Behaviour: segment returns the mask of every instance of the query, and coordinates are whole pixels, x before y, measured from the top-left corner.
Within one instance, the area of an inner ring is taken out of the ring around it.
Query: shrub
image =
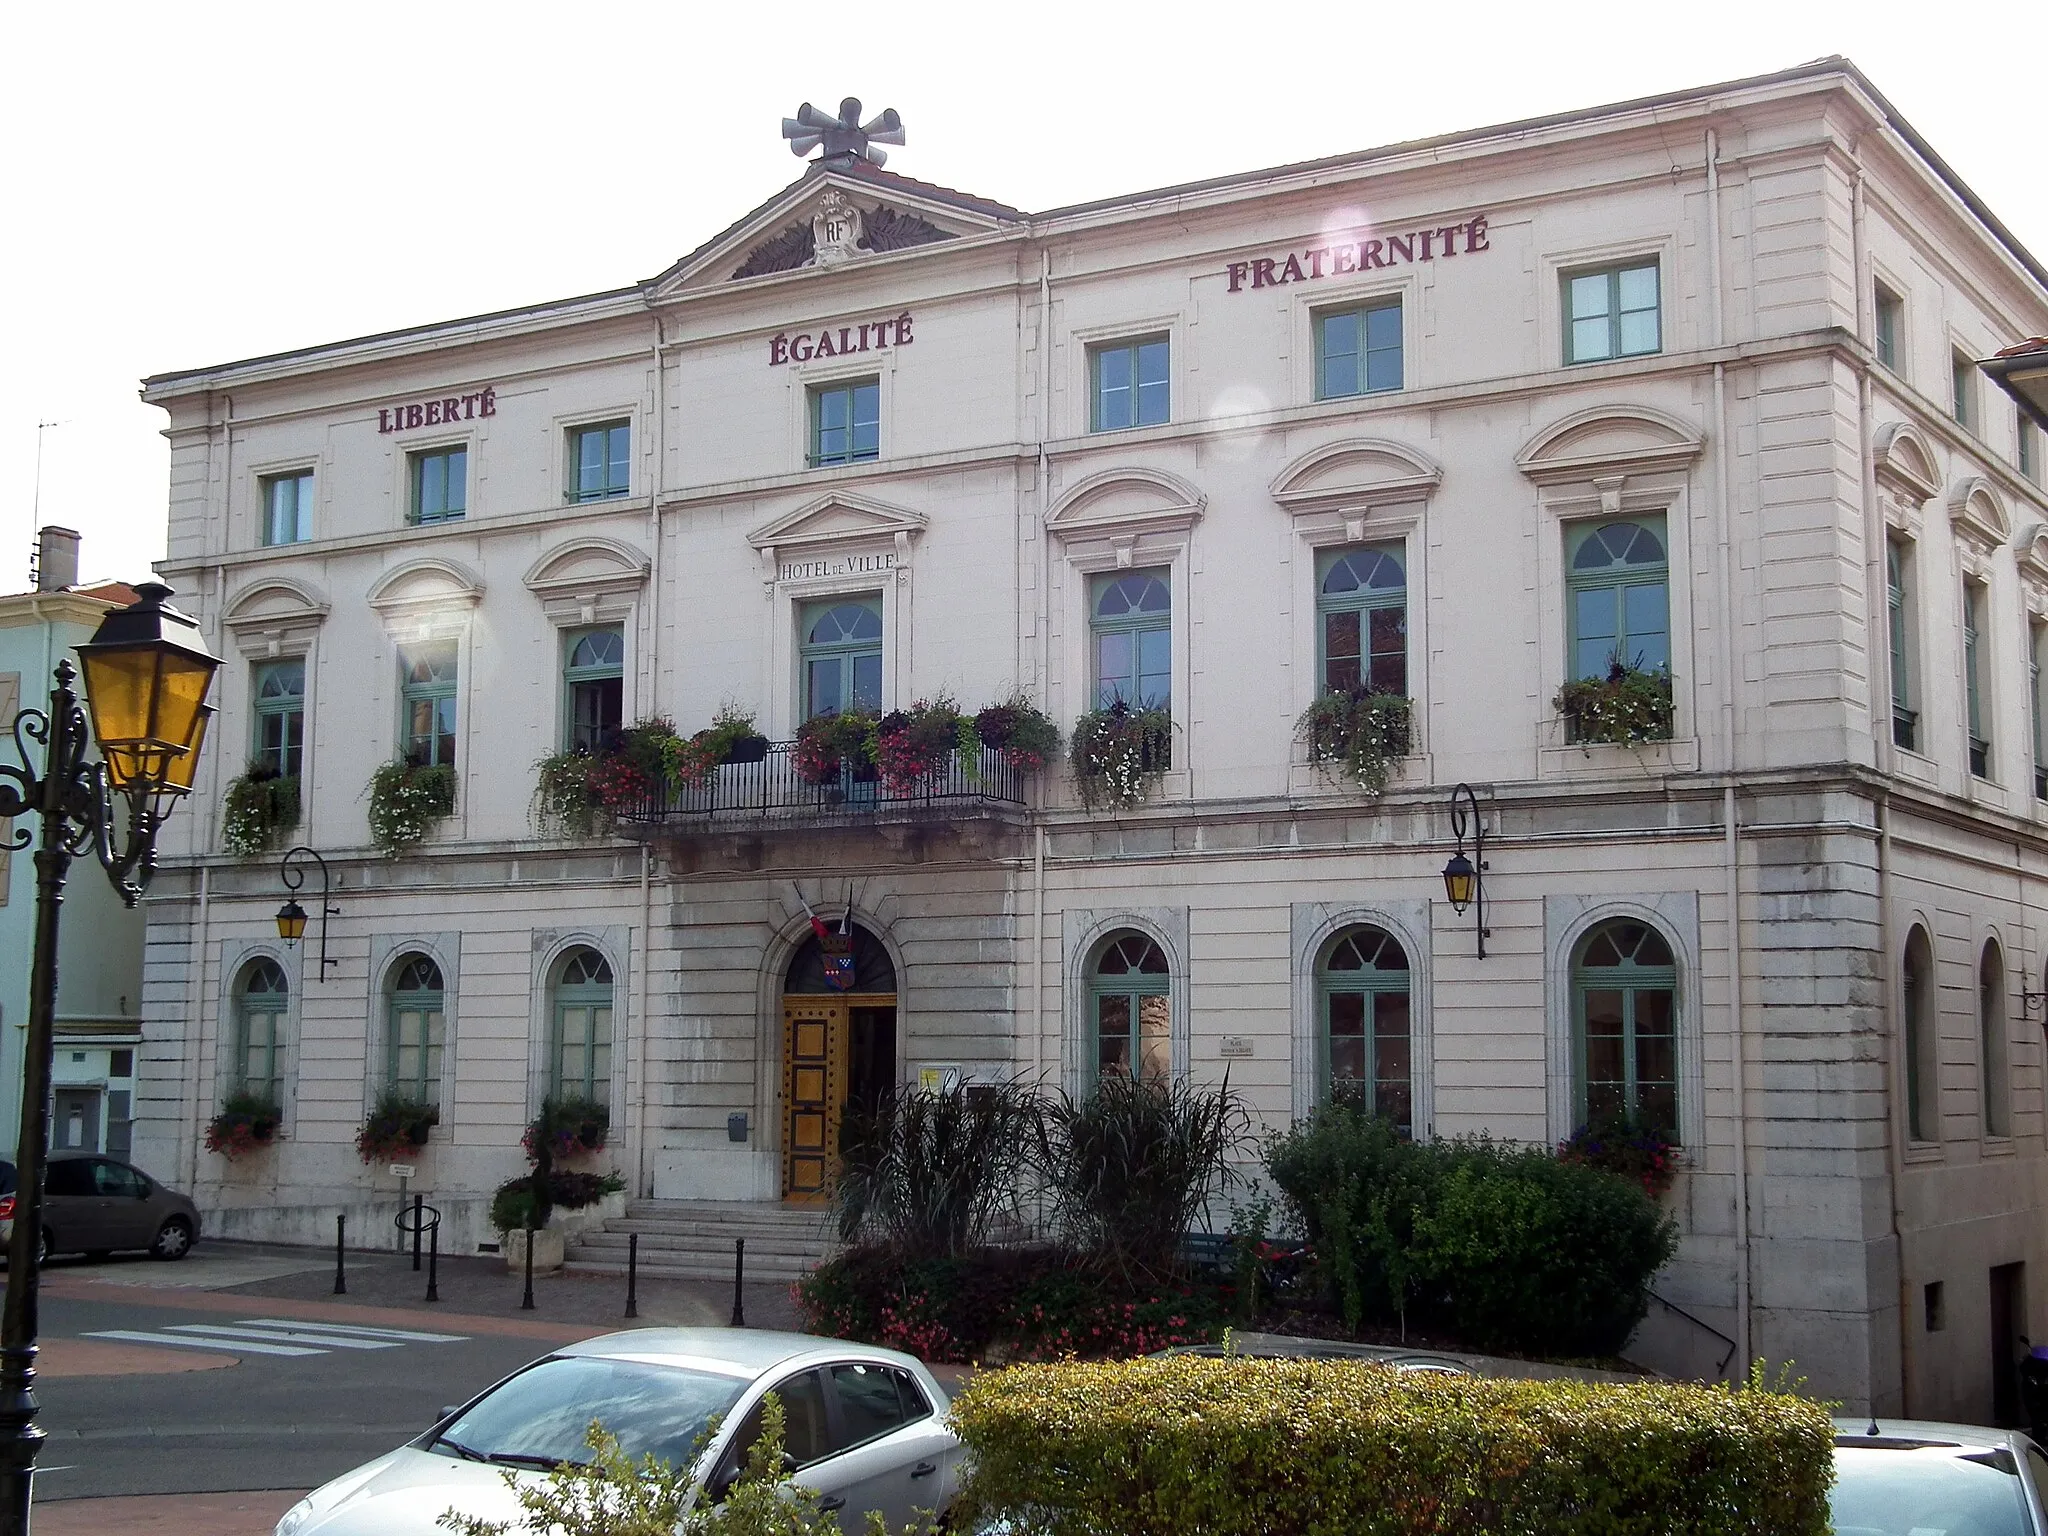
[[[399,1089],[387,1088],[381,1092],[356,1137],[356,1147],[360,1158],[366,1164],[408,1156],[426,1144],[430,1129],[439,1123],[439,1107],[414,1099]]]
[[[1678,1145],[1670,1134],[1660,1127],[1612,1119],[1593,1121],[1576,1129],[1571,1137],[1558,1145],[1559,1159],[1609,1171],[1638,1183],[1654,1198],[1661,1198],[1669,1189],[1676,1175]]]
[[[1307,748],[1309,762],[1346,778],[1371,795],[1384,791],[1394,762],[1410,751],[1411,702],[1402,695],[1356,689],[1326,694],[1314,702],[1297,720],[1296,736]]]
[[[231,1159],[269,1145],[274,1141],[281,1124],[281,1109],[275,1101],[240,1089],[227,1093],[220,1109],[207,1125],[204,1137],[206,1149]]]
[[[984,745],[999,750],[1014,768],[1026,774],[1038,772],[1058,754],[1060,747],[1059,726],[1033,703],[1028,695],[1019,691],[1003,702],[981,709],[972,722],[976,737]]]
[[[1622,1346],[1647,1309],[1649,1282],[1677,1248],[1677,1225],[1640,1189],[1603,1171],[1559,1160],[1544,1149],[1526,1149],[1479,1140],[1414,1144],[1352,1102],[1338,1100],[1267,1144],[1267,1168],[1303,1228],[1327,1284],[1348,1323],[1418,1321],[1449,1331],[1468,1346],[1569,1358],[1610,1356]]]
[[[451,765],[416,766],[402,759],[380,765],[369,784],[369,823],[372,840],[387,856],[398,857],[424,839],[434,823],[453,812],[456,779]]]
[[[1131,706],[1119,698],[1108,707],[1083,714],[1075,723],[1069,747],[1071,769],[1083,801],[1087,806],[1128,809],[1140,803],[1171,764],[1171,717],[1165,708]]]
[[[547,1176],[548,1208],[581,1209],[596,1204],[607,1195],[621,1192],[626,1188],[624,1179],[616,1171],[603,1174],[575,1171],[551,1170]],[[490,1210],[491,1224],[499,1231],[519,1230],[525,1226],[528,1212],[533,1208],[533,1181],[531,1173],[506,1180],[495,1190]],[[548,1211],[537,1214],[535,1226],[546,1226]]]
[[[1826,1536],[1833,1452],[1831,1426],[1822,1407],[1787,1395],[1674,1384],[1631,1386],[1414,1376],[1364,1363],[1179,1358],[1017,1367],[976,1377],[954,1402],[952,1420],[973,1466],[955,1523],[1001,1516],[1046,1536],[1148,1536],[1161,1531],[1465,1536]]]
[[[1612,656],[1606,677],[1577,679],[1564,683],[1553,700],[1554,707],[1567,723],[1569,740],[1580,745],[1602,743],[1627,746],[1671,739],[1675,725],[1672,682],[1668,668],[1645,669]]]
[[[1210,1198],[1228,1181],[1230,1157],[1244,1142],[1250,1117],[1226,1079],[1220,1086],[1110,1072],[1079,1102],[1058,1098],[1043,1117],[1042,1152],[1047,1188],[1068,1241],[1116,1270],[1160,1275],[1174,1268],[1184,1235],[1203,1222]]]
[[[243,774],[229,783],[223,798],[222,838],[227,851],[239,857],[250,857],[272,849],[280,834],[298,826],[301,814],[299,777],[281,775],[272,763],[252,761]]]
[[[833,1193],[841,1240],[882,1246],[908,1257],[957,1256],[987,1243],[998,1222],[1016,1211],[1020,1179],[1034,1145],[1039,1105],[1024,1088],[1006,1084],[885,1094],[870,1110],[849,1107],[841,1131],[841,1167]]]

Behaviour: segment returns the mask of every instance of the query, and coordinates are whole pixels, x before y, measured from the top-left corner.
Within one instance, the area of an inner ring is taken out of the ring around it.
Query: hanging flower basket
[[[1571,1137],[1559,1144],[1558,1157],[1564,1161],[1603,1169],[1637,1181],[1652,1198],[1660,1198],[1671,1188],[1677,1169],[1679,1149],[1675,1139],[1663,1128],[1637,1125],[1625,1120],[1602,1120],[1580,1126]]]
[[[208,1123],[204,1135],[206,1149],[231,1160],[269,1146],[275,1140],[281,1124],[282,1109],[274,1102],[245,1091],[238,1090],[227,1095],[220,1109]]]
[[[986,707],[977,714],[972,723],[976,735],[981,744],[1000,751],[1013,768],[1024,774],[1036,773],[1059,754],[1061,734],[1055,722],[1020,692],[1004,702]]]
[[[416,1100],[388,1088],[379,1098],[357,1135],[355,1144],[360,1158],[366,1164],[401,1159],[414,1154],[428,1143],[430,1129],[439,1123],[439,1107]]]
[[[839,783],[844,767],[860,777],[874,768],[870,740],[881,719],[872,711],[852,710],[813,717],[800,727],[792,757],[794,770],[805,783],[820,787]]]
[[[273,764],[256,761],[228,785],[223,798],[222,839],[227,851],[239,857],[251,857],[274,849],[281,834],[296,827],[301,819],[300,777],[281,775]]]
[[[712,724],[688,738],[673,738],[665,745],[664,766],[668,778],[679,787],[698,788],[709,782],[716,769],[726,764],[764,761],[770,743],[756,731],[754,717],[728,702],[721,707]]]
[[[536,1157],[544,1140],[553,1158],[560,1158],[602,1151],[607,1142],[609,1129],[609,1109],[601,1104],[583,1097],[544,1101],[541,1110],[522,1135],[522,1146],[529,1158]]]
[[[1576,679],[1563,685],[1553,700],[1554,708],[1567,724],[1567,741],[1579,745],[1608,744],[1627,746],[1671,739],[1675,730],[1672,681],[1668,668],[1648,669],[1626,663],[1612,657],[1605,678]]]
[[[369,823],[372,840],[387,856],[398,857],[422,841],[435,823],[453,813],[456,778],[452,767],[446,765],[416,766],[401,759],[379,766],[369,785]]]
[[[1359,689],[1328,694],[1316,700],[1297,720],[1296,736],[1307,748],[1308,760],[1330,774],[1342,776],[1370,795],[1384,792],[1394,764],[1410,750],[1411,703],[1405,696]]]
[[[1109,707],[1084,714],[1076,721],[1070,743],[1070,764],[1083,801],[1087,806],[1128,809],[1141,802],[1171,765],[1171,721],[1168,711],[1158,708],[1134,708],[1118,698]]]
[[[873,758],[885,791],[892,796],[912,795],[928,777],[942,772],[962,747],[962,727],[972,728],[951,699],[942,695],[934,700],[918,700],[906,711],[894,711],[882,717],[873,730]]]

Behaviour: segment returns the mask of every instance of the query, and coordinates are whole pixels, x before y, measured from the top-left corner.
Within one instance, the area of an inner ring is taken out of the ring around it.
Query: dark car
[[[195,1204],[120,1159],[90,1153],[54,1152],[46,1169],[41,1258],[64,1253],[100,1254],[120,1250],[146,1250],[159,1260],[183,1259],[199,1236],[200,1220]],[[0,1246],[11,1240],[16,1200],[16,1170],[11,1163],[0,1162]]]

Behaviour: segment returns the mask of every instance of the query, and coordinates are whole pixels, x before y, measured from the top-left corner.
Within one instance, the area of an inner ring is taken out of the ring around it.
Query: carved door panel
[[[847,1091],[849,1025],[848,1004],[836,998],[789,997],[785,1000],[783,1043],[783,1194],[792,1203],[823,1204],[836,1168],[840,1123]]]

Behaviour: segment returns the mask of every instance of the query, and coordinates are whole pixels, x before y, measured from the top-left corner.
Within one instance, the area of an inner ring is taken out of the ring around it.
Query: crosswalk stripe
[[[403,1341],[386,1339],[362,1339],[338,1335],[303,1333],[298,1331],[225,1325],[168,1325],[172,1331],[199,1336],[218,1337],[237,1340],[267,1341],[277,1343],[299,1343],[324,1349],[380,1350],[401,1347]]]
[[[348,1324],[334,1324],[309,1321],[264,1318],[239,1320],[244,1326],[278,1328],[317,1334],[336,1333],[392,1339],[409,1342],[465,1342],[467,1336]]]
[[[131,1342],[169,1345],[225,1352],[249,1352],[282,1356],[311,1356],[326,1352],[320,1349],[247,1341],[202,1338],[191,1335],[116,1329],[89,1332],[83,1336]]]

